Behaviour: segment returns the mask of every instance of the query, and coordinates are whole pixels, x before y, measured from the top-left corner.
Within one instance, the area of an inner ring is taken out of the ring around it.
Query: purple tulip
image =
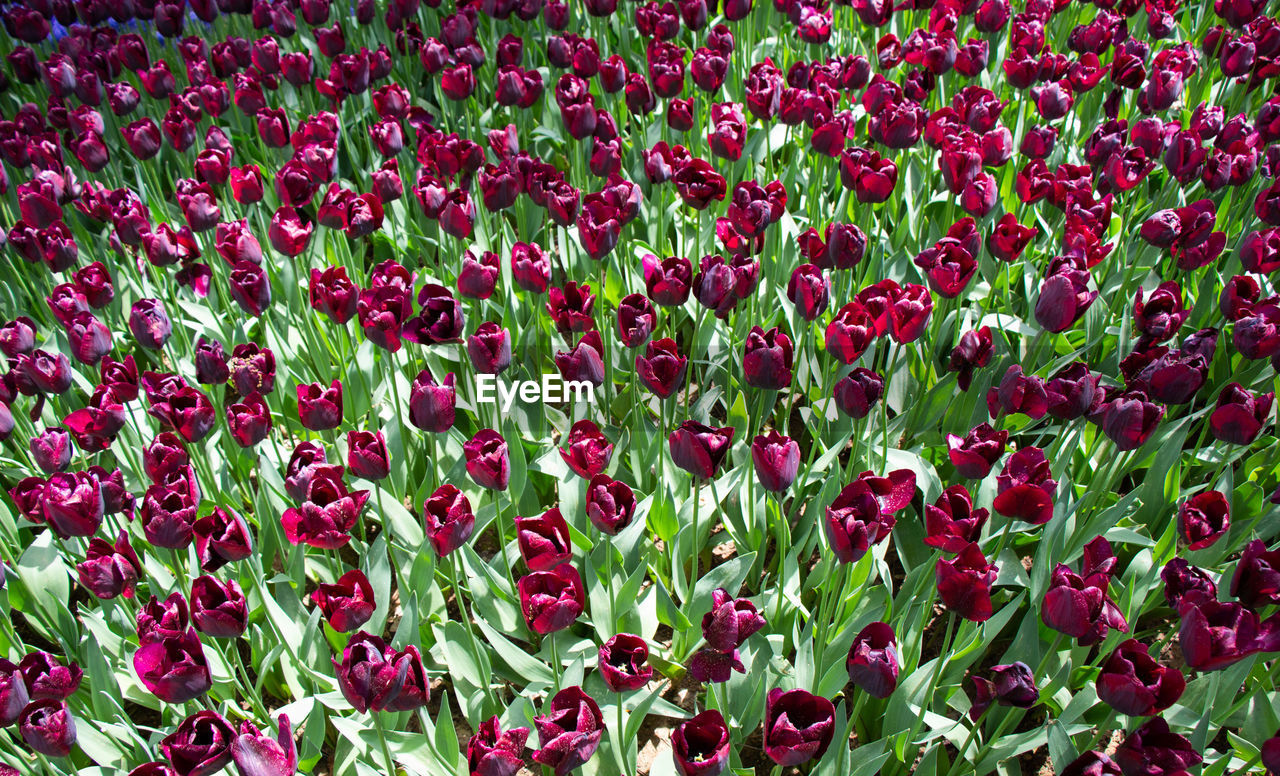
[[[649,653],[648,645],[641,637],[630,634],[622,633],[613,636],[600,647],[598,653],[598,666],[605,684],[611,691],[620,693],[633,691],[645,686],[653,676],[653,668],[647,664]]]
[[[678,724],[672,733],[671,739],[676,769],[683,776],[720,776],[728,766],[731,740],[728,726],[720,711],[713,709],[708,709]]]
[[[163,739],[160,746],[161,750],[179,776],[206,776],[217,772],[232,761],[232,746],[236,736],[234,730],[224,717],[211,710],[204,710],[187,717],[171,734]]]
[[[293,776],[297,770],[297,754],[290,721],[287,715],[281,713],[278,718],[278,737],[274,739],[262,733],[257,727],[247,720],[241,722],[240,734],[233,739],[230,746],[232,759],[241,776]]]
[[[814,759],[821,759],[834,737],[835,711],[831,701],[801,689],[786,691],[774,687],[767,696],[763,741],[765,754],[777,764],[786,767],[799,765]]]

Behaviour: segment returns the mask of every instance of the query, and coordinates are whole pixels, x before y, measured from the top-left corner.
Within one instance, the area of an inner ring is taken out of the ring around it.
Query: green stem
[[[387,776],[397,776],[397,770],[394,758],[385,736],[385,732],[380,712],[375,710],[370,713],[373,718],[376,732],[381,746],[387,769]]]

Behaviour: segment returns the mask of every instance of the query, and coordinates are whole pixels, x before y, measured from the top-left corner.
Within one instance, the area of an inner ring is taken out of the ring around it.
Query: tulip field
[[[0,776],[675,776],[1219,776],[1280,773],[1280,461],[1274,401],[1280,367],[1280,2],[1244,0],[20,0],[0,11]]]

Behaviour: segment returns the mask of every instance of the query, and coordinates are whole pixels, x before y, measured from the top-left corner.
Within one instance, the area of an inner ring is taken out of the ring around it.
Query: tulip
[[[304,427],[313,431],[321,431],[336,428],[341,424],[343,414],[342,383],[335,378],[326,390],[318,383],[297,386],[297,395],[299,418]]]
[[[232,749],[236,736],[234,729],[219,713],[205,709],[187,717],[173,733],[163,739],[160,748],[179,776],[199,776],[215,773],[232,761]]]
[[[692,280],[692,266],[688,259],[681,257],[670,257],[660,261],[651,254],[646,254],[642,263],[647,294],[654,303],[662,306],[671,307],[683,305],[689,297]]]
[[[1216,490],[1209,490],[1200,493],[1185,501],[1179,509],[1178,516],[1179,530],[1188,543],[1191,550],[1203,549],[1212,545],[1225,534],[1230,526],[1230,506],[1225,495]]]
[[[248,607],[244,594],[239,585],[233,578],[221,583],[212,577],[205,575],[196,579],[193,584],[190,602],[192,621],[199,632],[214,638],[239,638],[247,627]]]
[[[281,522],[290,544],[304,543],[321,549],[337,549],[346,545],[350,538],[349,533],[356,523],[369,495],[368,490],[350,492],[341,479],[341,468],[332,466],[332,470],[317,472],[307,485],[306,500],[298,507],[291,507],[282,514]]]
[[[1010,457],[998,479],[998,490],[993,506],[998,513],[1007,517],[1020,519],[1035,525],[1047,523],[1052,517],[1057,483],[1051,478],[1049,463],[1039,448],[1029,447],[1020,449]]]
[[[469,739],[467,747],[467,757],[470,776],[514,776],[523,765],[523,753],[530,730],[523,727],[511,728],[505,731],[501,730],[498,717],[494,716],[480,724],[476,733]]]
[[[492,296],[499,273],[499,260],[497,255],[491,251],[484,251],[478,262],[470,250],[464,254],[462,267],[457,275],[457,284],[460,295],[477,299],[487,299]]]
[[[1146,646],[1134,639],[1129,639],[1118,645],[1105,662],[1097,680],[1098,697],[1118,712],[1132,716],[1151,716],[1163,712],[1180,698],[1185,687],[1185,679],[1178,670],[1161,665],[1150,655]]]
[[[629,486],[620,481],[610,479],[607,475],[597,474],[589,483],[585,499],[585,508],[591,524],[606,535],[615,536],[630,524],[635,515],[636,503],[634,495]]]
[[[511,257],[512,275],[519,287],[533,293],[546,292],[550,278],[550,264],[539,245],[517,242],[512,247]]]
[[[799,689],[784,691],[780,688],[774,688],[767,695],[763,740],[764,753],[778,765],[785,767],[796,766],[814,759],[820,759],[831,743],[834,733],[834,707],[830,700]]]
[[[839,410],[855,419],[865,418],[875,403],[882,398],[884,390],[884,380],[879,374],[867,368],[859,367],[837,381],[833,389],[833,397]]]
[[[88,547],[85,561],[76,565],[80,583],[100,599],[110,599],[122,595],[128,599],[133,598],[137,582],[143,572],[143,567],[129,541],[128,532],[121,530],[114,545],[100,538],[92,538]]]
[[[228,378],[241,396],[247,397],[255,392],[264,395],[274,392],[276,366],[274,354],[270,349],[260,347],[255,343],[247,343],[234,346],[231,359],[227,363]]]
[[[855,637],[848,654],[846,665],[850,681],[873,697],[888,698],[896,688],[899,674],[899,661],[897,641],[892,626],[882,622],[873,622],[862,629]]]
[[[467,473],[476,484],[486,489],[502,491],[506,490],[510,474],[510,464],[507,443],[499,432],[487,428],[481,430],[464,445]]]
[[[428,369],[423,369],[416,377],[410,391],[409,404],[409,420],[415,427],[427,432],[442,433],[447,432],[454,425],[456,396],[455,375],[449,372],[445,377],[443,383],[437,383]]]
[[[976,723],[994,700],[1002,705],[1027,708],[1035,704],[1039,694],[1036,688],[1031,669],[1024,663],[1016,662],[1008,665],[996,665],[991,668],[993,680],[975,676],[971,677],[975,686],[975,697],[969,712],[970,719]]]
[[[427,534],[438,556],[442,558],[464,544],[470,537],[474,529],[475,517],[468,499],[453,485],[446,483],[438,488],[424,503],[423,508]]]
[[[1123,740],[1113,756],[1116,763],[1124,774],[1185,772],[1202,762],[1203,758],[1193,747],[1190,741],[1182,736],[1172,732],[1163,717],[1156,716],[1131,733]]]
[[[297,755],[290,721],[286,713],[278,716],[278,735],[274,740],[260,731],[257,727],[247,720],[241,722],[240,733],[230,744],[231,756],[241,776],[293,776],[297,769]]]
[[[192,528],[196,536],[197,554],[200,560],[201,568],[208,572],[214,571],[228,563],[246,559],[253,551],[250,529],[244,519],[230,509],[215,507],[210,514],[197,520]]]
[[[640,294],[630,294],[622,299],[619,304],[617,316],[619,341],[626,347],[637,348],[647,342],[655,326],[656,314],[648,298]]]
[[[238,445],[244,448],[253,447],[266,438],[271,428],[270,411],[259,393],[254,391],[241,402],[228,405],[226,412],[229,429],[232,437]]]
[[[1237,383],[1231,383],[1220,393],[1214,410],[1209,419],[1209,427],[1215,439],[1232,444],[1249,445],[1256,439],[1268,422],[1275,396],[1274,392],[1254,394]]]
[[[1257,614],[1238,603],[1223,603],[1208,596],[1186,596],[1180,604],[1179,644],[1187,664],[1198,671],[1210,671],[1224,668],[1262,650],[1265,645],[1263,638],[1264,630]]]
[[[1260,540],[1253,540],[1246,545],[1231,581],[1230,593],[1251,609],[1258,609],[1274,603],[1280,603],[1280,550],[1267,550],[1265,544]]]
[[[974,508],[968,491],[962,484],[946,488],[934,504],[925,506],[926,544],[953,553],[961,552],[966,545],[978,541],[989,514],[985,508]]]
[[[1046,625],[1079,641],[1082,646],[1100,642],[1110,627],[1128,633],[1128,624],[1108,593],[1110,578],[1109,570],[1115,560],[1105,539],[1097,538],[1086,547],[1084,567],[1081,574],[1077,574],[1064,564],[1056,564],[1050,576],[1049,587],[1044,596],[1041,615]]]
[[[560,454],[565,463],[578,475],[588,480],[603,472],[607,468],[613,452],[613,446],[599,429],[594,422],[586,419],[575,422],[566,438],[566,447],[559,450]]]
[[[364,431],[349,431],[347,437],[348,452],[347,459],[348,472],[353,476],[369,480],[380,480],[388,476],[390,469],[389,455],[384,434],[380,431],[376,432]]]
[[[1040,419],[1048,410],[1048,399],[1043,381],[1034,375],[1024,375],[1021,365],[1013,364],[1007,370],[998,387],[991,388],[986,396],[990,415],[993,419],[1002,414],[1024,414],[1033,419]]]
[[[641,637],[630,634],[622,633],[615,635],[602,644],[598,651],[598,665],[605,684],[611,691],[619,693],[633,691],[644,687],[653,676],[653,668],[647,664],[649,653],[648,645]]]
[[[23,740],[34,752],[50,757],[68,757],[76,741],[76,726],[69,709],[63,701],[46,699],[30,703],[23,711],[17,723]]]
[[[774,429],[767,435],[756,436],[753,441],[751,451],[753,463],[757,477],[765,489],[774,493],[786,491],[794,481],[798,473],[800,457],[799,446],[795,441],[780,434]]]
[[[990,362],[993,351],[992,337],[989,327],[983,326],[978,329],[964,332],[960,337],[956,346],[951,352],[947,366],[948,370],[957,372],[957,383],[962,390],[968,391],[974,370],[986,366]]]
[[[584,612],[586,604],[585,591],[579,572],[570,564],[563,563],[548,571],[535,571],[520,578],[517,584],[522,613],[528,626],[537,633],[544,635],[567,628]]]
[[[27,654],[19,663],[25,689],[32,701],[45,700],[62,701],[72,696],[79,687],[82,679],[82,669],[74,661],[65,666],[49,653],[40,651]]]
[[[572,546],[567,523],[557,507],[553,507],[540,516],[534,517],[515,517],[515,523],[520,554],[531,571],[548,571],[572,559]]]
[[[154,696],[167,703],[184,703],[203,695],[212,685],[208,664],[195,629],[191,628],[184,633],[174,633],[166,634],[158,632],[140,637],[141,644],[133,658],[134,669],[142,683]]]
[[[1088,751],[1069,763],[1061,772],[1061,776],[1122,776],[1123,773],[1118,765],[1107,755],[1096,751]]]
[[[1161,284],[1144,303],[1143,291],[1140,287],[1135,293],[1134,312],[1135,328],[1142,336],[1144,342],[1163,342],[1173,337],[1191,312],[1183,307],[1181,288],[1177,282],[1170,281]]]
[[[887,538],[896,522],[890,511],[882,509],[881,501],[873,490],[861,479],[845,487],[825,512],[824,527],[831,547],[837,558],[844,563],[856,562],[874,545]]]
[[[353,708],[362,713],[384,711],[410,711],[425,705],[429,696],[429,688],[419,652],[412,644],[402,651],[397,651],[380,638],[360,630],[348,643],[343,652],[342,662],[332,661],[340,691]]]
[[[327,267],[323,272],[313,268],[310,275],[309,302],[312,308],[329,317],[334,324],[343,325],[356,315],[360,290],[348,277],[346,268],[341,266]]]
[[[1083,259],[1073,254],[1068,256],[1059,257],[1050,262],[1046,278],[1041,285],[1040,294],[1034,310],[1036,320],[1044,329],[1055,333],[1065,331],[1081,318],[1097,297],[1098,291],[1088,291],[1089,273],[1083,265]]]
[[[788,336],[776,327],[766,331],[755,325],[747,334],[743,357],[743,369],[746,385],[767,390],[780,390],[789,386],[792,379],[792,342]]]
[[[668,440],[670,453],[673,461],[677,466],[698,479],[712,479],[730,448],[735,431],[733,427],[715,428],[690,420],[685,422],[670,435]]]
[[[667,338],[647,342],[644,355],[637,355],[635,359],[637,377],[642,385],[661,399],[669,398],[683,386],[687,371],[688,359],[679,354],[675,341]]]
[[[736,651],[748,637],[763,628],[766,623],[765,619],[750,600],[734,598],[728,591],[718,587],[712,594],[712,608],[703,616],[702,627],[703,635],[711,649],[723,653],[730,653]]]
[[[450,343],[460,341],[464,325],[464,318],[461,306],[446,288],[437,284],[427,283],[420,291],[417,298],[421,311],[419,315],[404,322],[403,335],[406,340],[424,345]]]
[[[671,735],[675,767],[681,776],[719,776],[728,768],[731,742],[728,726],[720,710],[708,709],[678,724]]]
[[[594,754],[604,731],[603,717],[597,703],[578,686],[563,688],[553,696],[544,713],[534,718],[534,723],[538,733],[540,746],[532,755],[535,761],[551,768],[556,776],[563,776],[583,765]]]
[[[326,621],[337,632],[348,633],[356,630],[368,621],[375,609],[374,593],[371,585],[364,573],[358,569],[353,569],[331,584],[321,584],[311,595],[311,600],[320,610]]]
[[[0,659],[0,727],[8,727],[16,723],[20,717],[23,710],[28,706],[30,699],[23,675],[18,666],[4,659]]]
[[[936,563],[937,592],[946,608],[973,622],[984,622],[992,616],[991,587],[997,576],[995,564],[989,564],[976,543],[970,543],[961,549],[954,560],[940,558]]]
[[[37,466],[46,474],[52,474],[64,471],[70,464],[72,449],[72,443],[68,432],[60,427],[47,428],[40,434],[32,437],[29,443],[29,448],[33,459]]]

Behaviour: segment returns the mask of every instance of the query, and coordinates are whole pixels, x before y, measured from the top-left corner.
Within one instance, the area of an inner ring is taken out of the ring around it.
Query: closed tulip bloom
[[[683,305],[689,297],[693,276],[691,262],[685,257],[669,257],[660,261],[651,254],[646,254],[642,261],[643,271],[647,294],[655,304],[668,307]]]
[[[436,433],[446,433],[454,425],[456,400],[455,375],[451,372],[446,375],[442,383],[437,383],[428,369],[423,369],[415,379],[410,391],[409,404],[409,417],[410,423],[421,430]]]
[[[149,692],[165,703],[184,703],[203,695],[212,685],[210,671],[200,642],[195,629],[191,628],[181,635],[163,635],[159,633],[142,638],[142,643],[134,655],[133,664],[139,679]]]
[[[565,440],[565,447],[559,451],[562,458],[572,471],[585,479],[590,479],[601,473],[608,467],[614,447],[592,420],[584,419],[575,423],[571,428]]]
[[[453,485],[447,483],[440,486],[424,503],[423,508],[426,532],[439,558],[443,558],[467,542],[474,530],[475,518],[470,502],[464,494]]]
[[[585,507],[588,518],[594,527],[607,535],[614,536],[631,524],[635,514],[636,504],[634,493],[626,483],[612,479],[604,474],[597,474],[589,483],[585,499]]]
[[[925,506],[926,544],[953,553],[960,552],[967,545],[980,540],[982,529],[988,519],[988,509],[974,507],[968,490],[962,485],[955,485],[945,489],[934,504]]]
[[[69,709],[63,701],[47,699],[33,702],[24,709],[17,723],[23,740],[32,750],[48,757],[68,757],[76,741],[76,726]]]
[[[310,271],[309,302],[312,308],[330,318],[334,324],[343,325],[356,315],[360,289],[349,279],[345,266],[332,266],[322,271],[314,268]]]
[[[769,434],[756,436],[752,443],[751,453],[756,475],[764,488],[772,492],[782,492],[788,489],[794,481],[798,473],[800,457],[799,446],[795,441],[778,433],[774,428]]]
[[[160,748],[179,776],[205,776],[219,771],[232,761],[232,744],[236,736],[234,729],[219,713],[205,709],[187,717],[174,732],[162,740]]]
[[[641,294],[630,294],[620,301],[617,314],[618,335],[621,343],[626,347],[637,348],[647,342],[653,331],[656,321],[656,314],[648,298]]]
[[[242,635],[247,625],[248,611],[247,602],[239,584],[233,579],[221,582],[206,574],[196,579],[193,584],[190,602],[192,621],[199,632],[214,638],[237,638]]]
[[[747,335],[743,357],[743,367],[744,377],[747,385],[768,390],[780,390],[789,386],[792,379],[792,344],[790,338],[776,327],[766,331],[755,325]]]
[[[550,264],[540,246],[533,244],[518,242],[513,245],[511,254],[512,274],[517,285],[524,290],[536,293],[542,293],[547,291],[550,278]]]
[[[1191,742],[1183,736],[1172,732],[1164,718],[1158,716],[1152,718],[1125,738],[1112,757],[1126,776],[1133,774],[1173,774],[1185,772],[1204,761],[1202,755],[1195,750]]]
[[[202,569],[209,572],[214,571],[229,563],[244,559],[250,556],[253,550],[252,536],[248,525],[244,519],[229,508],[215,507],[211,513],[197,520],[193,527],[196,537],[197,554]]]
[[[1178,670],[1160,664],[1150,655],[1147,647],[1135,639],[1129,639],[1118,645],[1105,662],[1097,680],[1098,698],[1119,712],[1131,716],[1151,716],[1163,712],[1180,698],[1185,687],[1185,679]]]
[[[1101,408],[1101,426],[1103,431],[1119,450],[1133,450],[1142,446],[1156,429],[1165,412],[1164,408],[1147,400],[1146,395],[1140,391],[1129,391],[1109,399]]]
[[[1070,420],[1086,416],[1097,411],[1103,396],[1099,387],[1100,375],[1091,372],[1086,364],[1076,361],[1059,370],[1044,385],[1048,403],[1048,413],[1057,419]]]
[[[96,533],[105,515],[105,505],[100,484],[97,479],[86,472],[54,473],[43,487],[41,496],[43,516],[52,530],[63,539],[76,536],[90,536]]]
[[[0,727],[9,727],[17,722],[22,712],[29,704],[30,698],[22,672],[18,666],[0,657]]]
[[[258,317],[271,304],[271,289],[269,280],[262,267],[249,261],[240,261],[233,268],[229,277],[231,297],[247,315]]]
[[[873,622],[866,626],[855,636],[846,660],[846,667],[851,682],[873,697],[888,698],[896,688],[899,674],[899,657],[896,636],[891,626],[883,622]]]
[[[1083,260],[1073,255],[1058,258],[1051,262],[1048,273],[1040,288],[1040,294],[1034,310],[1035,319],[1044,329],[1055,333],[1065,331],[1081,318],[1097,297],[1098,292],[1088,290],[1089,272],[1083,265]]]
[[[993,504],[996,511],[1002,515],[1037,525],[1046,523],[1052,518],[1057,484],[1051,477],[1049,463],[1040,448],[1029,447],[1019,449],[1010,457],[997,481],[997,495]]]
[[[269,409],[259,393],[254,390],[243,401],[228,405],[226,412],[229,430],[233,439],[240,447],[251,448],[267,437],[272,425]]]
[[[161,301],[153,299],[142,299],[132,305],[129,318],[129,327],[139,345],[145,348],[156,350],[162,348],[172,333],[172,326]]]
[[[938,559],[935,568],[938,592],[946,608],[971,621],[984,622],[992,616],[991,587],[997,576],[997,566],[989,563],[976,543],[971,543],[960,550],[955,559]]]
[[[1230,528],[1230,505],[1225,495],[1218,490],[1209,490],[1199,493],[1182,503],[1178,512],[1178,523],[1180,532],[1191,550],[1203,549],[1212,545]]]
[[[1265,544],[1260,540],[1253,540],[1246,545],[1231,581],[1230,593],[1251,609],[1257,609],[1280,602],[1280,550],[1267,550]]]
[[[121,530],[114,545],[101,538],[92,538],[87,549],[86,560],[76,565],[79,582],[99,599],[110,599],[121,595],[128,599],[133,598],[138,580],[143,574],[142,564],[131,546],[127,531]]]
[[[70,436],[66,430],[60,427],[47,428],[38,435],[32,437],[29,443],[29,449],[36,465],[46,474],[52,474],[64,471],[70,464],[71,455],[73,446]]]
[[[540,748],[533,753],[534,761],[551,768],[556,776],[563,776],[583,765],[595,752],[604,731],[603,717],[597,703],[578,686],[563,688],[551,700],[543,714],[533,718],[539,737]]]
[[[380,480],[388,476],[390,469],[389,455],[384,434],[380,431],[376,432],[366,431],[349,431],[347,437],[348,452],[347,457],[348,472],[353,476],[369,480]]]
[[[976,676],[972,677],[975,687],[975,697],[969,713],[970,718],[976,722],[993,701],[1003,705],[1027,709],[1036,703],[1039,694],[1035,684],[1031,669],[1024,663],[1016,662],[1012,664],[992,666],[990,679]]]
[[[664,338],[646,343],[644,355],[636,355],[635,362],[637,376],[642,385],[661,399],[669,398],[677,392],[684,384],[689,359],[679,354],[675,340]]]
[[[1214,410],[1209,419],[1209,428],[1216,439],[1232,444],[1247,445],[1254,441],[1268,422],[1275,396],[1274,392],[1254,393],[1236,383],[1231,383],[1220,393]]]
[[[683,776],[719,776],[728,768],[731,742],[728,726],[720,710],[708,709],[678,724],[672,733],[671,739],[676,770]]]
[[[502,491],[507,489],[510,472],[510,463],[507,443],[499,432],[487,428],[481,430],[464,445],[467,473],[476,484],[486,489]]]
[[[326,621],[336,632],[347,633],[357,630],[369,620],[375,608],[374,592],[370,583],[365,574],[358,569],[352,569],[330,584],[321,583],[311,595],[311,600],[320,610]]]
[[[521,557],[532,571],[547,571],[572,559],[572,548],[568,525],[557,507],[553,507],[540,516],[530,517],[515,517],[515,524]]]
[[[1024,414],[1033,419],[1039,419],[1048,411],[1048,400],[1043,381],[1034,375],[1025,375],[1021,366],[1013,363],[1007,370],[998,387],[990,388],[987,395],[987,405],[992,418],[998,417],[1002,414]]]
[[[837,381],[833,389],[833,397],[839,410],[855,419],[861,419],[868,415],[873,405],[882,398],[884,390],[884,379],[877,373],[867,368],[859,367]]]
[[[1181,603],[1179,611],[1181,618],[1178,641],[1187,665],[1198,671],[1213,671],[1232,665],[1249,656],[1262,651],[1264,630],[1258,614],[1236,602],[1218,602],[1215,598],[1197,596],[1193,599],[1189,597]]]
[[[823,756],[834,736],[835,716],[834,707],[830,700],[801,689],[786,691],[775,687],[767,696],[763,741],[765,754],[777,764],[785,767],[796,766]]]
[[[499,260],[497,254],[490,251],[484,251],[478,261],[470,250],[464,254],[462,267],[457,275],[457,286],[461,296],[477,299],[487,299],[492,296],[499,273]]]
[[[299,417],[303,427],[313,431],[322,431],[338,427],[343,419],[342,383],[335,378],[327,389],[316,383],[306,385],[300,384],[296,388]]]
[[[1041,616],[1046,625],[1077,640],[1082,645],[1093,644],[1102,639],[1110,628],[1128,633],[1128,624],[1108,593],[1110,575],[1108,571],[1100,571],[1094,568],[1090,556],[1091,548],[1087,547],[1084,568],[1079,575],[1063,564],[1057,564],[1053,570],[1043,601]],[[1100,538],[1091,543],[1091,547],[1100,542],[1105,549],[1110,563],[1115,563],[1109,545]]]
[[[467,747],[467,757],[470,776],[515,776],[524,763],[523,753],[530,730],[523,727],[511,728],[505,731],[501,730],[499,718],[494,716],[480,724],[476,733],[469,739]]]
[[[793,271],[787,286],[787,298],[795,305],[797,313],[806,321],[813,321],[827,309],[830,296],[830,284],[819,267],[813,264],[802,264]]]
[[[586,605],[585,591],[581,577],[572,564],[563,563],[547,571],[535,571],[520,578],[517,585],[522,611],[527,625],[537,633],[544,635],[568,628],[584,612]]]
[[[614,692],[630,692],[644,687],[653,677],[653,668],[648,665],[649,647],[642,637],[631,634],[619,633],[607,640],[598,650],[598,664],[601,675],[607,687]]]
[[[231,743],[231,756],[241,776],[293,776],[297,769],[297,755],[290,721],[286,713],[278,716],[278,734],[275,740],[262,733],[257,727],[247,720],[241,722],[240,733]]]
[[[403,328],[403,335],[406,340],[425,345],[450,343],[460,341],[465,322],[461,305],[446,288],[438,284],[428,283],[419,292],[417,300],[421,308],[420,314],[406,321]]]
[[[735,431],[733,427],[717,428],[688,420],[670,434],[668,441],[669,450],[673,461],[678,467],[697,478],[704,479],[713,478],[724,459],[731,445]]]
[[[887,538],[896,522],[892,514],[882,509],[880,500],[866,483],[860,480],[847,485],[825,511],[824,526],[829,543],[838,560],[843,563],[852,563],[861,559],[871,547]]]

